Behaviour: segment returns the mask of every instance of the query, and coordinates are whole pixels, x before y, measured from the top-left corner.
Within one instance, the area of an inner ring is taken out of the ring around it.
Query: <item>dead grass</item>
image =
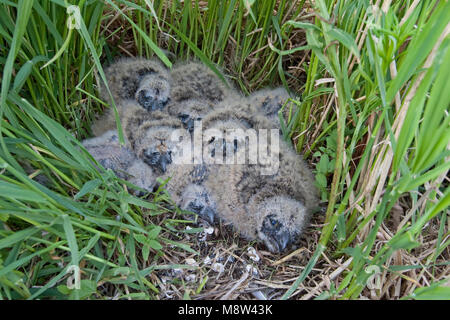
[[[156,293],[154,299],[190,299],[194,300],[209,299],[217,300],[224,299],[234,300],[279,299],[297,278],[315,251],[324,218],[324,214],[315,214],[310,226],[299,243],[283,254],[274,254],[266,250],[262,245],[242,239],[227,225],[219,224],[210,235],[204,232],[198,234],[166,233],[161,236],[180,242],[189,244],[199,255],[172,248],[162,249],[166,253],[155,261],[143,261],[140,252],[135,253],[141,270],[153,264],[160,266],[169,265],[184,265],[189,268],[173,268],[156,270],[149,275],[150,279],[160,292]],[[426,228],[420,241],[423,245],[409,252],[402,250],[397,252],[381,271],[380,278],[382,286],[380,290],[365,289],[359,299],[399,299],[409,295],[418,287],[427,286],[431,283],[448,278],[450,274],[450,251],[448,247],[437,257],[432,268],[426,268],[420,264],[435,248],[439,226],[436,218]],[[350,269],[352,258],[341,256],[333,256],[331,247],[316,265],[310,274],[294,293],[290,299],[312,299],[339,286]],[[382,226],[374,248],[378,248],[388,241],[395,232],[398,221],[395,214]],[[118,296],[116,285],[107,282],[97,288],[100,294],[113,298]],[[211,228],[208,224],[201,221],[191,227],[202,226],[206,229]],[[409,270],[394,270],[399,266],[410,266]],[[152,220],[152,223],[159,224],[155,217],[145,217]],[[358,245],[358,240],[354,240],[353,246]],[[159,217],[160,225],[165,220]]]

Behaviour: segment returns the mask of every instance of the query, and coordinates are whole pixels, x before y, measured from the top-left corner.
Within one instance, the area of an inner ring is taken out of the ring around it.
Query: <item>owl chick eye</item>
[[[194,212],[198,214],[199,214],[204,207],[205,206],[201,203],[197,201],[193,201],[189,203],[187,207],[188,209],[189,210]]]
[[[272,218],[270,218],[270,222],[272,226],[276,226],[278,223],[278,221]]]
[[[272,232],[278,230],[282,227],[282,224],[274,217],[276,216],[272,214],[268,216],[267,216],[265,220],[265,224],[266,228],[268,228],[272,230]]]
[[[180,120],[181,120],[183,124],[186,124],[189,119],[189,115],[187,114],[179,114],[178,116]]]

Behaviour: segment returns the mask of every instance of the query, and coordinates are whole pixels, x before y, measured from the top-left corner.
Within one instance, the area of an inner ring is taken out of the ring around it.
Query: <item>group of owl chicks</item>
[[[113,170],[117,176],[151,192],[155,190],[161,181],[167,181],[165,187],[180,209],[193,212],[212,224],[219,221],[230,223],[239,234],[249,240],[257,240],[264,243],[271,252],[280,253],[297,241],[307,223],[311,212],[319,204],[313,176],[301,157],[284,141],[279,140],[279,151],[276,155],[279,166],[275,172],[261,173],[267,165],[258,163],[228,164],[223,161],[174,161],[180,154],[180,146],[189,146],[195,135],[195,125],[201,121],[202,128],[215,129],[221,132],[231,129],[280,129],[279,110],[289,97],[287,92],[282,88],[259,91],[248,97],[243,96],[226,84],[207,67],[199,62],[186,62],[175,64],[171,70],[166,69],[159,61],[140,58],[126,58],[117,61],[105,69],[109,88],[115,101],[125,137],[125,146],[120,146],[113,109],[109,109],[93,126],[94,138],[83,141],[84,146],[98,163],[107,169]],[[232,142],[209,137],[201,143],[206,144],[204,155],[214,160],[237,153],[242,148],[248,148],[249,140],[236,137]],[[173,133],[178,129],[189,134],[174,140]],[[100,91],[104,100],[111,102],[105,86]]]

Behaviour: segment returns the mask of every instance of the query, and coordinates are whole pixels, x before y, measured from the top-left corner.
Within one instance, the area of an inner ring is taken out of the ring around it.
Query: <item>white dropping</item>
[[[213,265],[212,263],[211,269],[216,272],[219,273],[223,273],[224,271],[224,265],[221,263],[214,263]]]
[[[247,254],[251,260],[253,260],[255,262],[259,262],[260,260],[260,258],[256,251],[253,247],[249,247],[247,250]]]
[[[196,278],[196,275],[194,274],[190,274],[186,276],[185,279],[187,282],[195,282]]]
[[[204,259],[203,263],[206,265],[212,264],[211,263],[212,261],[210,257],[208,256]]]
[[[260,291],[254,291],[256,292],[252,292],[252,294],[256,299],[261,300],[268,300],[266,296]]]
[[[246,265],[246,270],[248,273],[253,275],[254,276],[258,276],[259,274],[259,273],[257,269],[257,268],[249,264]]]
[[[213,234],[214,232],[214,228],[212,227],[206,227],[208,228],[204,228],[204,232],[209,235]]]
[[[187,264],[191,266],[196,266],[198,265],[196,261],[194,260],[196,259],[188,258],[185,260],[186,264]]]

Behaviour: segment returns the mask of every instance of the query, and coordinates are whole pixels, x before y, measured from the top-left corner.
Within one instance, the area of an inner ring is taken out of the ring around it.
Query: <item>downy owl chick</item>
[[[206,166],[201,163],[194,165],[191,140],[191,134],[185,129],[181,120],[173,117],[166,117],[166,118],[153,121],[147,121],[141,126],[136,134],[132,143],[137,154],[158,176],[158,181],[166,181],[165,188],[179,207],[183,210],[188,210],[198,214],[199,216],[212,223],[215,217],[216,209],[216,204],[211,200],[209,195],[201,184],[204,180],[208,172]]]
[[[194,99],[207,102],[214,105],[222,101],[231,94],[238,95],[230,89],[229,90],[230,85],[223,82],[210,68],[199,62],[182,62],[175,65],[171,72],[172,83],[171,84],[171,101],[176,103],[185,100]]]
[[[277,134],[273,137],[274,141],[270,141],[270,148],[262,145],[260,132],[253,131],[253,135],[259,135],[257,140],[251,137],[252,131],[246,129],[269,129],[274,126],[273,121],[247,102],[234,101],[234,103],[213,111],[205,118],[203,123],[204,129],[210,127],[217,127],[223,129],[242,129],[244,136],[238,137],[233,140],[229,138],[222,147],[226,154],[243,152],[240,148],[249,148],[245,151],[248,156],[244,164],[229,164],[208,166],[208,174],[202,185],[210,195],[210,199],[216,204],[218,217],[231,223],[240,234],[249,239],[260,239],[272,252],[279,252],[283,250],[290,244],[295,242],[307,223],[309,214],[317,204],[317,194],[312,173],[300,157],[292,149],[288,144],[281,140]],[[266,159],[272,159],[271,163],[263,162],[261,156],[267,154]],[[256,153],[258,161],[251,163],[251,155]],[[271,168],[274,163],[278,166],[278,171]],[[279,150],[271,148],[278,142]],[[219,150],[221,145],[215,146],[214,150]],[[258,144],[257,149],[251,144]]]
[[[291,151],[282,144],[280,150],[280,166],[279,171],[270,175],[262,174],[260,165],[253,165],[249,164],[243,165],[236,164],[232,165],[217,165],[208,172],[208,176],[203,185],[210,195],[211,200],[217,205],[217,213],[220,218],[231,223],[234,228],[244,237],[251,240],[256,239],[263,242],[271,252],[281,252],[289,245],[296,242],[306,225],[310,214],[317,204],[317,195],[312,175],[304,163],[300,162],[297,154],[294,160],[290,155],[284,153]],[[294,163],[288,162],[293,159]]]
[[[207,67],[202,64],[195,62],[178,63],[170,73],[158,60],[148,60],[141,58],[123,58],[109,66],[105,71],[110,89],[115,100],[120,119],[137,112],[142,116],[144,112],[135,108],[127,109],[129,105],[140,106],[149,113],[161,110],[167,105],[170,114],[183,120],[184,126],[190,128],[195,120],[204,117],[218,103],[225,99],[231,92],[223,82]],[[115,119],[114,112],[111,107],[94,125],[94,134],[97,136],[108,130],[115,128]],[[110,101],[108,93],[103,84],[100,92],[103,99]],[[132,101],[137,101],[135,105]]]
[[[169,71],[164,67],[162,63],[155,59],[135,58],[122,58],[105,68],[105,73],[110,90],[116,102],[123,100],[137,100],[145,109],[149,110],[160,109],[168,102],[170,93],[170,78]],[[102,85],[100,92],[103,99],[109,101],[109,95],[104,85]]]
[[[148,60],[141,58],[122,58],[105,69],[106,78],[111,92],[114,98],[120,119],[137,112],[142,116],[145,112],[149,113],[163,109],[166,104],[170,101],[170,77],[169,73],[161,63],[156,60]],[[110,107],[100,119],[94,124],[93,131],[94,135],[98,136],[107,131],[116,128],[114,110]],[[103,83],[100,92],[102,98],[111,103],[109,95]],[[130,106],[134,106],[130,111],[126,108]]]
[[[141,159],[137,158],[132,150],[125,146],[120,146],[117,133],[115,130],[111,130],[98,137],[84,140],[82,144],[98,163],[106,169],[110,169],[120,178],[128,181],[141,188],[149,191],[153,190],[156,179],[156,177],[151,168],[144,163]]]
[[[290,97],[288,91],[283,87],[273,89],[265,89],[259,90],[253,93],[249,96],[247,98],[248,103],[255,107],[259,111],[274,123],[276,127],[280,128],[280,121],[278,113],[283,107],[285,104],[285,106],[282,112],[283,121],[287,122],[290,113],[292,115],[294,110],[292,104],[287,103]]]

